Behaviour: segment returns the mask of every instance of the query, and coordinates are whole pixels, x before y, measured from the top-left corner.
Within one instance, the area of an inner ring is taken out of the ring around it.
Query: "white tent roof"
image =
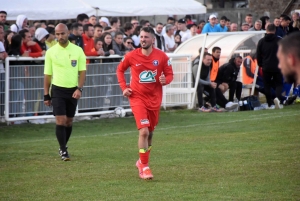
[[[15,0],[9,0],[1,5],[1,9],[8,13],[7,20],[16,20],[18,15],[23,14],[27,16],[29,20],[39,20],[74,19],[79,13],[86,13],[87,15],[106,16],[141,16],[164,15],[176,15],[197,14],[206,13],[206,8],[200,3],[194,0],[153,0],[144,2],[137,0],[108,0],[66,0],[29,0],[25,1]]]

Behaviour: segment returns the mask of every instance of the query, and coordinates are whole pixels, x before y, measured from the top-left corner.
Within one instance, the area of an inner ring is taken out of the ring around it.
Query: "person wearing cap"
[[[249,24],[245,22],[243,24],[242,22],[241,31],[248,31],[249,29]]]
[[[222,16],[220,20],[220,23],[216,25],[219,29],[221,33],[222,32],[227,32],[228,30],[227,26],[226,25],[227,17],[226,16]]]
[[[187,27],[190,31],[191,38],[192,37],[198,35],[197,32],[197,26],[194,22],[193,24],[188,24]]]
[[[47,49],[48,49],[55,45],[57,42],[55,39],[55,31],[53,27],[47,27],[46,30],[48,31],[49,35],[45,42],[46,43]]]
[[[110,27],[110,24],[108,18],[104,17],[101,17],[99,20],[100,25],[104,28],[103,29],[106,27]]]
[[[179,33],[181,36],[181,42],[183,42],[187,40],[191,37],[190,30],[187,28],[185,19],[183,18],[179,20],[178,21],[178,27]]]
[[[220,32],[220,30],[218,26],[216,26],[216,23],[217,19],[216,15],[213,15],[213,14],[209,16],[209,23],[206,23],[202,31],[202,33],[216,32]]]

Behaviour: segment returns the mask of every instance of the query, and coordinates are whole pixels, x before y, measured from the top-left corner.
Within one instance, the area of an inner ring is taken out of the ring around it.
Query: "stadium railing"
[[[5,85],[5,90],[0,90],[0,114],[0,118],[5,119],[6,123],[19,120],[27,120],[55,118],[52,114],[52,108],[45,106],[43,101],[44,57],[37,58],[25,57],[7,57],[5,64],[6,67],[5,80],[0,80],[1,85],[0,89]],[[101,60],[103,63],[91,63],[87,65],[87,72],[82,97],[79,101],[75,116],[80,116],[97,115],[113,113],[115,107],[123,107],[127,112],[131,112],[128,99],[123,97],[122,92],[119,86],[116,75],[116,69],[122,57],[116,55],[112,55],[108,57],[87,57],[90,59]],[[163,87],[163,95],[162,106],[165,108],[171,106],[180,106],[185,105],[191,109],[191,102],[192,94],[195,90],[192,88],[191,71],[191,55],[167,54],[171,60],[174,74],[174,79],[171,84]],[[29,65],[9,65],[10,61],[26,61]],[[127,70],[125,76],[128,84],[130,80],[129,70]],[[107,58],[112,61],[106,63]]]

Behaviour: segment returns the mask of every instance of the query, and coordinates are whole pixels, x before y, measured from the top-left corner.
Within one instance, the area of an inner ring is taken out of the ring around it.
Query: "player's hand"
[[[159,78],[159,82],[162,84],[160,85],[164,85],[162,86],[166,85],[166,79],[163,73]]]
[[[129,97],[132,93],[132,89],[130,88],[126,88],[123,92],[123,96],[125,97]]]
[[[75,90],[75,91],[72,96],[72,97],[76,99],[80,99],[81,95],[81,91],[79,89]]]
[[[48,101],[44,101],[44,104],[47,106],[51,106],[51,100],[46,100]]]

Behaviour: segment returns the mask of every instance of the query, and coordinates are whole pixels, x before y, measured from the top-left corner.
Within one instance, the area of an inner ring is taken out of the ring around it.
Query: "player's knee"
[[[67,118],[66,121],[66,125],[67,127],[71,127],[72,126],[73,118]]]
[[[66,120],[66,116],[56,116],[56,125],[59,125],[66,126],[66,122],[67,124]]]
[[[141,137],[148,138],[149,134],[149,132],[148,128],[141,128],[139,131],[140,138]]]

